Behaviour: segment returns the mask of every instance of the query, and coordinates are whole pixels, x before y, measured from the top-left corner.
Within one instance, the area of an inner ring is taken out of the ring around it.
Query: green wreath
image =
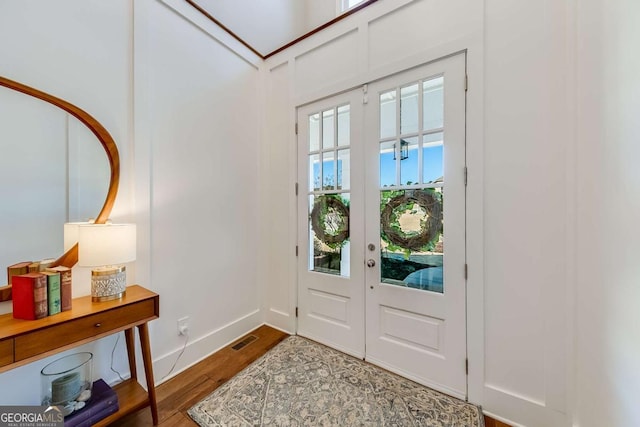
[[[349,238],[349,208],[339,197],[331,196],[321,196],[316,199],[310,216],[311,218],[311,225],[316,237],[325,244],[334,247],[341,244]]]
[[[414,191],[408,191],[403,194],[391,198],[384,207],[381,214],[381,222],[382,230],[386,238],[393,244],[409,250],[420,250],[429,243],[437,239],[442,229],[442,204],[440,199],[434,192],[422,190],[416,190]],[[427,215],[426,221],[421,222],[421,230],[416,234],[408,235],[401,231],[398,226],[394,226],[398,221],[399,214],[411,208],[416,204],[424,209]]]

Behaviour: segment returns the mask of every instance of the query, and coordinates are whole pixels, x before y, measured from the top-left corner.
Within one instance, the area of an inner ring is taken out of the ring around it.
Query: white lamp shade
[[[78,232],[79,254],[78,265],[86,267],[116,265],[136,260],[136,224],[88,224],[78,226]]]
[[[66,252],[74,246],[78,241],[79,225],[85,225],[92,224],[89,222],[71,222],[64,224],[64,252]]]

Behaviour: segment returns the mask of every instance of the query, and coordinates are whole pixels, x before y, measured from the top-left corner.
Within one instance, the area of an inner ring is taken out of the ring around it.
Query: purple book
[[[94,423],[107,416],[117,411],[119,407],[117,395],[113,389],[101,379],[93,382],[91,398],[86,403],[85,407],[73,413],[65,418],[64,423],[64,427],[78,427],[92,424],[85,424],[85,421],[91,421]],[[103,418],[94,418],[101,414]],[[108,412],[105,416],[104,412]]]
[[[109,416],[118,411],[118,404],[106,407],[101,411],[91,416],[87,419],[81,422],[74,427],[90,427],[99,421]]]

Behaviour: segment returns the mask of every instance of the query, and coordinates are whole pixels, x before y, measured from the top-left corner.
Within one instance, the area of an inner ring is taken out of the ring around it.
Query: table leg
[[[129,366],[132,380],[137,380],[137,370],[135,358],[135,328],[125,329],[125,336],[128,356]]]
[[[155,386],[153,372],[151,353],[148,328],[148,323],[144,323],[138,326],[138,330],[140,338],[143,359],[148,392],[153,422],[154,426],[158,424],[158,412],[156,398]]]

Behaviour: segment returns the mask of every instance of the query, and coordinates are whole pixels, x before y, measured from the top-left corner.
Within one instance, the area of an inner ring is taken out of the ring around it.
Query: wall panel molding
[[[189,22],[202,31],[214,40],[227,48],[229,52],[239,57],[258,70],[263,60],[264,59],[252,51],[232,36],[226,31],[211,21],[204,15],[192,8],[192,6],[181,0],[160,0],[161,3],[172,10],[179,16]]]

